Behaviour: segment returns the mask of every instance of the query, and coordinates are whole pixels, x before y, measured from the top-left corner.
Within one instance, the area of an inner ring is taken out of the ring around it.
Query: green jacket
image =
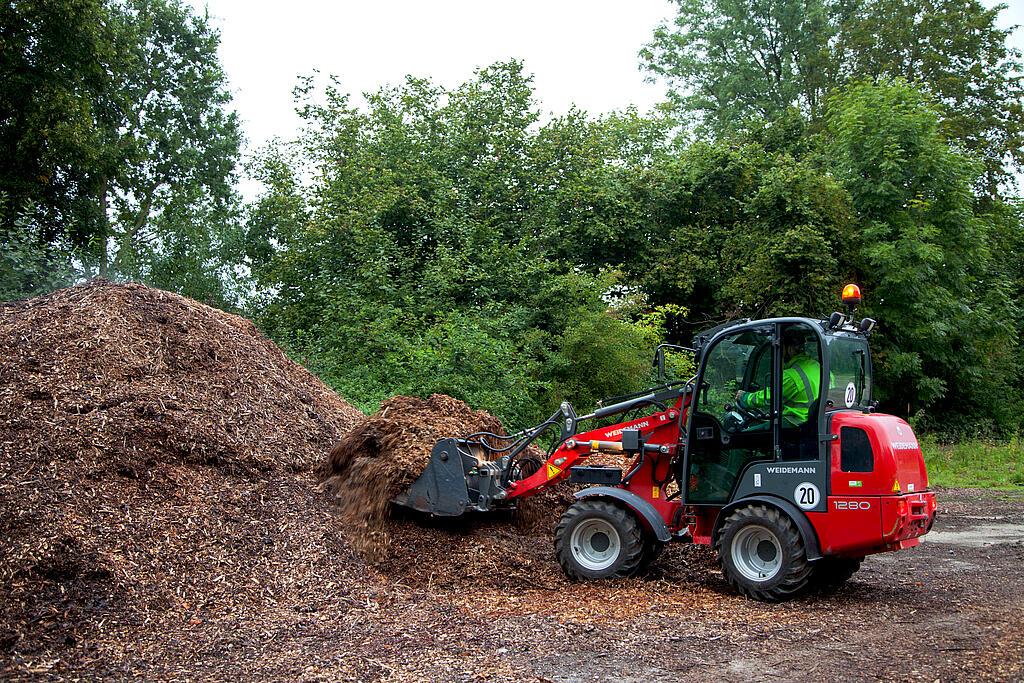
[[[807,422],[811,405],[820,397],[821,368],[820,363],[806,355],[802,354],[792,359],[783,370],[782,385],[783,422],[789,426],[799,426]],[[758,391],[743,394],[738,402],[745,408],[757,408],[768,411],[771,406],[771,397],[770,386]]]

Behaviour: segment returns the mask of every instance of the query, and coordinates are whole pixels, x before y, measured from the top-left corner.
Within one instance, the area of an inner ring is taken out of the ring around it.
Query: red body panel
[[[682,398],[667,410],[656,412],[629,422],[599,428],[579,434],[562,444],[551,456],[544,467],[531,476],[510,484],[507,496],[511,499],[536,493],[539,489],[567,478],[571,467],[581,462],[596,452],[592,445],[594,441],[621,442],[622,431],[626,429],[638,429],[649,444],[666,444],[670,449],[669,457],[660,456],[657,461],[664,460],[663,467],[667,470],[671,456],[675,455],[680,443],[679,420]],[[654,475],[640,471],[634,479],[645,475],[649,483]],[[652,498],[653,490],[645,492],[644,498]]]
[[[919,537],[930,530],[937,506],[934,493],[927,490],[928,482],[923,457],[911,427],[904,421],[894,416],[856,411],[841,411],[833,414],[831,422],[830,483],[827,511],[806,513],[817,535],[821,554],[856,557],[917,545]],[[620,442],[623,429],[639,429],[647,444],[665,446],[667,452],[646,452],[639,468],[622,488],[637,494],[657,510],[671,533],[700,544],[711,544],[721,508],[711,506],[684,506],[678,497],[667,500],[664,484],[670,480],[673,459],[682,456],[681,424],[685,424],[688,400],[681,399],[665,410],[628,422],[580,433],[560,446],[537,473],[510,485],[507,498],[525,497],[568,477],[571,468],[597,452],[598,442]],[[842,472],[842,452],[841,431],[843,427],[858,427],[867,433],[874,459],[872,472]],[[630,471],[642,460],[638,457],[633,460]]]
[[[628,422],[600,428],[578,434],[558,448],[538,472],[509,486],[507,495],[509,499],[528,496],[549,485],[568,478],[572,466],[580,463],[595,453],[594,442],[620,442],[623,429],[638,429],[648,444],[666,445],[667,453],[645,453],[643,465],[623,488],[634,493],[651,503],[663,518],[672,533],[686,527],[685,518],[679,513],[682,506],[678,499],[667,501],[664,483],[671,479],[671,464],[680,447],[680,412],[684,410],[684,402],[682,397],[668,408]],[[637,465],[638,458],[633,461],[630,470]]]
[[[934,520],[936,505],[935,493],[928,491],[911,494],[880,496],[830,496],[828,500],[828,512],[807,514],[817,533],[821,552],[825,555],[835,555],[857,557],[917,545],[919,537],[929,531]]]
[[[876,496],[829,496],[828,501],[828,512],[808,513],[809,519],[817,532],[821,553],[827,555],[856,554],[858,550],[879,545],[881,537],[882,519],[880,498]]]
[[[923,455],[910,425],[898,417],[875,413],[868,414],[858,411],[839,411],[832,416],[831,434],[841,438],[832,441],[830,454],[831,460],[831,495],[890,495],[894,493],[910,493],[928,490],[928,480]],[[841,467],[842,437],[842,427],[853,427],[862,429],[867,433],[874,455],[874,468],[872,472],[843,472]]]
[[[826,513],[807,513],[816,530],[823,554],[858,556],[916,545],[918,537],[927,532],[933,523],[936,506],[934,492],[927,491],[928,482],[923,455],[910,425],[900,418],[890,415],[857,411],[840,411],[832,415],[831,432],[835,437],[830,448],[831,492]],[[843,472],[842,467],[842,427],[855,427],[866,431],[874,457],[873,472]]]

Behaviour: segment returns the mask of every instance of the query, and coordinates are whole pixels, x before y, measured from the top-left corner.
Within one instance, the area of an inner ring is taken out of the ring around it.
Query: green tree
[[[866,312],[882,322],[875,341],[877,370],[884,379],[882,397],[891,409],[913,413],[926,407],[934,416],[932,424],[942,427],[973,425],[1012,431],[1019,426],[1019,393],[1012,388],[1018,345],[1014,325],[1017,309],[1011,296],[1013,284],[992,251],[1000,228],[992,213],[978,204],[971,189],[982,169],[978,163],[950,148],[942,135],[940,110],[929,98],[903,81],[855,84],[830,102],[828,117],[829,150],[834,169],[851,196],[858,226],[853,257],[857,278],[869,293]]]
[[[643,66],[652,76],[665,79],[670,86],[669,99],[682,111],[699,113],[711,128],[719,132],[734,132],[753,118],[775,118],[794,106],[813,118],[820,113],[826,94],[840,76],[841,59],[830,47],[839,34],[850,3],[845,0],[673,0],[678,7],[672,26],[664,24],[656,28],[652,42],[640,52]]]
[[[42,0],[35,2],[8,2],[0,10],[0,70],[5,84],[0,96],[0,189],[7,206],[0,223],[5,238],[25,245],[28,234],[52,257],[61,254],[84,273],[136,278],[202,298],[223,301],[225,293],[219,272],[222,251],[232,239],[237,200],[232,190],[241,137],[235,115],[227,110],[229,96],[217,56],[218,35],[206,18],[197,16],[178,0],[106,0]]]
[[[844,254],[851,223],[850,200],[845,190],[809,158],[798,158],[785,149],[769,149],[759,137],[770,141],[775,134],[764,130],[760,136],[748,136],[718,143],[700,142],[654,161],[637,177],[631,191],[640,219],[630,219],[631,227],[613,235],[597,267],[620,270],[628,287],[639,289],[651,306],[681,304],[689,313],[666,321],[674,341],[686,342],[696,329],[739,317],[784,314],[810,315],[827,314],[844,273]]]
[[[941,131],[962,148],[980,158],[984,162],[983,188],[991,197],[999,193],[999,184],[1007,179],[1003,166],[1008,157],[1019,169],[1024,160],[1024,77],[1020,52],[1007,44],[1012,29],[1002,29],[997,26],[998,15],[1008,7],[1004,3],[988,7],[979,0],[870,0],[846,22],[840,43],[852,78],[903,78],[932,95],[941,108]]]
[[[5,207],[0,223],[5,240],[15,241],[27,248],[33,240],[39,242],[32,248],[44,250],[49,244],[72,239],[79,248],[86,244],[99,216],[92,171],[100,144],[95,124],[95,101],[106,85],[106,75],[100,58],[107,50],[103,28],[107,10],[100,0],[28,0],[4,2],[0,7],[0,131],[0,189]]]
[[[605,297],[611,280],[573,265],[559,228],[561,217],[573,216],[574,202],[603,177],[605,161],[634,146],[577,114],[539,126],[531,81],[517,61],[492,65],[451,91],[417,78],[369,95],[365,109],[354,108],[337,83],[320,90],[308,79],[298,90],[307,127],[297,143],[280,143],[265,152],[256,168],[267,189],[247,215],[248,260],[258,283],[273,294],[260,302],[258,314],[265,329],[365,409],[396,393],[446,392],[493,411],[513,424],[533,423],[566,398],[584,407],[601,396],[629,391],[647,379],[654,339],[648,327],[610,309]],[[569,222],[583,223],[585,209]]]
[[[0,196],[0,225],[5,226],[0,231],[0,301],[23,298],[70,284],[75,276],[71,266],[72,258],[67,244],[50,240],[41,234],[43,222],[36,213],[32,203],[24,204],[16,211]]]
[[[109,5],[108,37],[111,47],[110,82],[97,103],[97,123],[103,143],[97,170],[97,198],[101,212],[101,223],[95,239],[96,266],[101,276],[110,272],[141,278],[195,295],[209,295],[217,283],[206,276],[221,227],[231,223],[234,200],[232,185],[239,152],[240,134],[236,116],[226,110],[230,97],[217,55],[218,36],[206,17],[197,16],[176,0],[126,0]]]
[[[853,79],[899,76],[930,92],[941,105],[944,133],[985,161],[984,187],[993,197],[1007,177],[1005,163],[1008,157],[1018,168],[1024,160],[1024,92],[1020,54],[1006,45],[1010,30],[998,28],[996,21],[1005,4],[987,8],[978,0],[722,0],[675,0],[679,10],[672,24],[658,27],[650,44],[641,51],[642,65],[652,77],[668,81],[671,100],[680,111],[697,115],[704,125],[721,134],[738,130],[759,119],[776,119],[793,106],[813,122],[820,122],[828,94]]]

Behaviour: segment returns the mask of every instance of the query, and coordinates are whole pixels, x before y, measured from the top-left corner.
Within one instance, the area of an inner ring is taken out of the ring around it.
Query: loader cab
[[[780,495],[799,504],[804,510],[823,510],[828,472],[825,439],[828,413],[835,410],[867,407],[870,403],[870,357],[865,336],[854,331],[832,329],[827,322],[801,318],[779,318],[723,326],[697,337],[699,369],[684,431],[686,445],[678,476],[688,504],[721,506],[741,496],[761,494]]]

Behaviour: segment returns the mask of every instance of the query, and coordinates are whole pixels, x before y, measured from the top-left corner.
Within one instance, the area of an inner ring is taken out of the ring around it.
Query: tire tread
[[[624,578],[635,574],[641,567],[645,547],[643,534],[635,515],[621,506],[605,500],[583,499],[570,506],[562,516],[555,530],[554,541],[557,559],[567,577],[573,581]],[[609,517],[619,522],[619,526],[627,531],[626,537],[621,539],[624,556],[623,560],[615,565],[612,571],[598,575],[577,565],[572,556],[571,545],[571,530],[583,517],[602,516]]]
[[[742,595],[764,602],[780,602],[796,596],[807,588],[814,568],[806,557],[806,551],[800,533],[791,519],[774,507],[758,504],[738,508],[727,517],[716,535],[714,543],[720,569],[730,586]],[[783,568],[784,576],[777,582],[763,588],[757,587],[731,570],[727,561],[724,540],[729,530],[752,523],[769,524],[776,527],[780,533],[776,533],[784,554],[791,559]]]

